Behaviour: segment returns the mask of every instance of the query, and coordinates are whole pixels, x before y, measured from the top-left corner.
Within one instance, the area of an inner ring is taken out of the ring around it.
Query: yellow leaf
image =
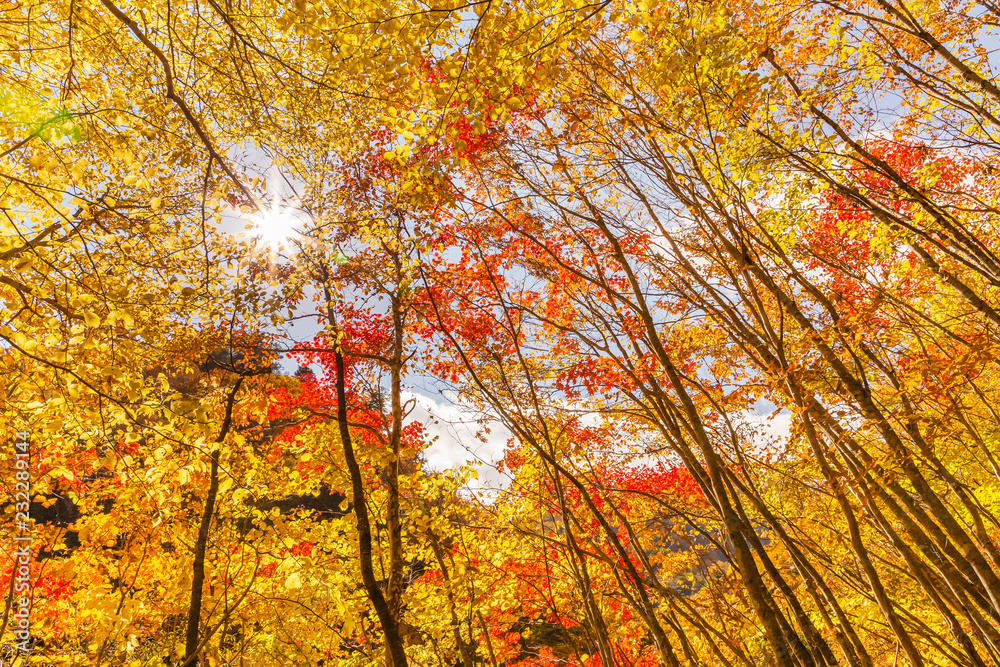
[[[296,589],[301,588],[301,575],[297,572],[293,572],[285,579],[284,586],[288,589]]]

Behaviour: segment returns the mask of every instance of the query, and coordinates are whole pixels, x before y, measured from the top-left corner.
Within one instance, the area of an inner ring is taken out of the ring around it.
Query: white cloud
[[[788,442],[791,432],[792,413],[786,410],[774,412],[773,405],[771,410],[765,411],[746,411],[741,418],[754,429],[754,444],[762,448],[768,448],[774,445],[784,446]]]
[[[407,419],[420,421],[426,429],[428,438],[438,437],[424,452],[427,468],[438,471],[456,468],[468,463],[479,472],[479,480],[470,480],[470,490],[476,493],[489,493],[489,489],[504,488],[509,482],[509,478],[498,471],[495,465],[502,457],[511,433],[495,420],[488,424],[489,433],[477,419],[479,415],[469,406],[461,402],[453,392],[444,392],[439,399],[411,392],[403,392],[404,401],[413,400],[415,404]]]

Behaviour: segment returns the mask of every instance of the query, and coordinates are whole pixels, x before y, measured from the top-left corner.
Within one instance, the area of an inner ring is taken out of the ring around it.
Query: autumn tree
[[[999,94],[990,66],[998,10],[987,2],[875,0],[731,3],[403,2],[376,4],[67,1],[18,4],[3,15],[0,279],[4,439],[32,433],[32,606],[38,659],[51,664],[555,665],[836,665],[1000,664],[1000,566],[995,365],[998,317],[996,137]],[[433,380],[512,435],[500,464],[510,483],[487,502],[461,489],[473,473],[426,471],[418,454],[430,441],[406,393]],[[273,223],[282,197],[301,229],[283,249],[232,236],[233,226]],[[312,371],[286,378],[275,365],[286,354]],[[296,341],[294,322],[318,328]]]

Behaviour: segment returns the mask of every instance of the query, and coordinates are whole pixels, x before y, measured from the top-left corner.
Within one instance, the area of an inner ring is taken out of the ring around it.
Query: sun
[[[263,212],[256,212],[245,215],[249,229],[249,235],[257,240],[261,247],[277,250],[288,247],[289,242],[299,239],[308,217],[300,210],[294,207],[280,204],[267,207]]]

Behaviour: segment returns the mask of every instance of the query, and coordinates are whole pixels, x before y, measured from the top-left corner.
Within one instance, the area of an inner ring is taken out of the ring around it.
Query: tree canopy
[[[684,0],[674,3],[566,0],[294,0],[20,0],[0,9],[0,523],[0,664],[53,666],[716,667],[1000,667],[1000,89],[997,82],[1000,7],[986,0]],[[440,388],[487,430],[511,435],[496,466],[505,482],[488,494],[470,490],[481,469],[472,459],[436,470],[424,458],[440,429],[415,418],[416,394]],[[279,247],[254,236],[283,215],[298,229]]]

